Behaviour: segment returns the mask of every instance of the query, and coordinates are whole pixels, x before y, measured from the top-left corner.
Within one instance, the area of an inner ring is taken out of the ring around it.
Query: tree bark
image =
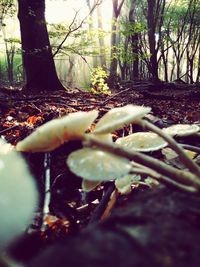
[[[157,59],[156,40],[156,35],[155,37],[156,31],[156,24],[155,20],[156,6],[156,0],[148,0],[148,10],[147,17],[148,31],[148,35],[150,54],[150,63],[149,68],[150,66],[150,73],[152,77],[152,79],[157,80],[158,80],[158,64]]]
[[[105,43],[104,38],[100,33],[103,29],[102,12],[100,4],[98,7],[97,5],[97,11],[98,27],[99,32],[98,36],[99,35],[98,37],[100,50],[100,59],[101,67],[105,69],[107,69],[106,64],[105,47]]]
[[[26,83],[25,88],[29,90],[36,90],[34,91],[46,90],[50,91],[64,89],[57,76],[54,62],[51,49],[49,38],[46,25],[45,16],[45,0],[18,0],[18,4],[19,8],[18,13],[18,18],[20,23],[20,27],[22,44],[22,48],[23,62],[25,70],[26,76]]]
[[[117,38],[117,24],[118,18],[121,12],[121,9],[124,3],[124,0],[121,0],[119,3],[118,0],[112,0],[113,10],[112,20],[111,37],[111,52],[110,59],[111,57],[110,69],[110,73],[108,81],[109,85],[111,85],[112,86],[117,78],[117,70],[118,62],[116,54],[117,52],[118,39]]]
[[[133,63],[132,65],[133,69],[131,74],[131,78],[132,80],[136,79],[136,81],[139,77],[139,47],[138,45],[139,41],[139,37],[137,32],[136,32],[131,35],[131,41],[133,57]],[[130,23],[135,23],[135,17],[136,5],[136,1],[134,0],[132,0],[130,9],[129,14],[129,19]]]

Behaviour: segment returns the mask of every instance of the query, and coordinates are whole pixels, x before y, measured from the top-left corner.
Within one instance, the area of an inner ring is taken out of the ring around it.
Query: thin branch
[[[156,126],[149,122],[145,120],[144,120],[137,122],[145,129],[147,129],[152,131],[156,133],[164,139],[168,144],[179,156],[179,157],[183,163],[191,172],[196,174],[199,178],[200,180],[200,169],[198,165],[192,160],[189,158],[183,149],[171,136],[166,134],[166,133]]]
[[[107,205],[110,199],[111,195],[115,189],[115,185],[112,183],[107,189],[102,198],[99,204],[96,208],[91,216],[89,223],[89,225],[90,225],[100,220],[101,217],[104,212]]]
[[[96,7],[102,3],[102,0],[98,0],[93,6],[90,11],[88,15],[84,17],[80,23],[77,27],[73,28],[72,27],[74,24],[78,14],[78,11],[76,11],[75,15],[70,25],[69,26],[69,30],[65,36],[63,40],[60,44],[59,46],[58,44],[57,50],[54,52],[53,57],[55,57],[65,42],[69,36],[71,34],[76,31],[80,28],[81,28],[84,22],[88,16],[92,14]]]
[[[20,125],[16,124],[12,126],[1,131],[0,130],[0,135],[4,134],[8,131],[12,130],[18,127]]]
[[[60,44],[59,46],[58,44],[57,50],[54,52],[53,57],[55,57],[57,53],[58,53],[62,46],[69,36],[70,34],[79,29],[82,25],[82,24],[81,24],[75,28],[73,30],[72,27],[75,22],[76,18],[78,14],[78,11],[76,11],[75,15],[70,25],[69,26],[69,30],[63,40]],[[83,23],[83,21],[81,22]]]
[[[67,48],[67,50],[73,52],[75,54],[76,54],[81,57],[81,58],[88,66],[90,70],[92,69],[89,64],[85,57],[79,52],[76,50],[70,47],[71,48]],[[63,50],[62,48],[62,53],[66,55],[70,58],[70,56],[71,55],[67,54],[67,52],[63,51]]]
[[[197,153],[200,153],[200,148],[198,147],[186,144],[180,144],[180,146],[181,146],[185,149],[187,149]]]
[[[41,230],[44,230],[46,223],[45,224],[46,215],[48,215],[50,213],[49,208],[50,200],[51,200],[50,183],[50,153],[45,153],[44,160],[44,176],[45,192],[44,197],[43,214],[43,218],[42,223]]]
[[[139,152],[128,149],[123,147],[123,148],[116,144],[103,142],[98,139],[93,135],[85,135],[83,139],[87,142],[83,143],[88,146],[96,146],[102,149],[117,155],[127,158],[127,159],[135,161],[135,162],[146,166],[156,171],[164,176],[171,178],[171,179],[184,184],[186,185],[190,185],[194,186],[199,189],[200,189],[200,178],[190,172],[177,169],[173,167],[166,164],[159,160],[146,155]]]
[[[165,176],[161,175],[158,173],[149,168],[143,167],[145,168],[141,168],[135,167],[136,168],[132,168],[131,173],[142,175],[146,175],[151,177],[159,182],[167,185],[172,186],[180,190],[192,193],[196,193],[197,191],[197,189],[195,187],[191,186],[187,186],[173,180]]]

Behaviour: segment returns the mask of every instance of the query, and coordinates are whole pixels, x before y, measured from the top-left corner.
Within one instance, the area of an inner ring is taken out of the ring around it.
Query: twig
[[[135,162],[146,166],[158,172],[164,176],[171,178],[171,179],[184,184],[187,185],[193,185],[197,188],[200,189],[200,178],[195,175],[187,171],[179,170],[173,167],[168,165],[157,159],[155,159],[149,156],[136,151],[131,150],[126,148],[123,148],[116,144],[108,143],[102,141],[97,139],[94,135],[85,135],[84,139],[86,140],[86,145],[91,146],[96,146],[114,154],[127,158],[130,160],[134,160]]]
[[[187,144],[179,144],[184,148],[190,150],[197,153],[200,153],[200,148],[198,147]]]
[[[45,153],[44,160],[44,176],[45,192],[44,197],[43,214],[43,218],[42,223],[41,230],[44,230],[45,228],[46,222],[45,224],[46,215],[50,213],[49,209],[50,199],[51,201],[50,182],[50,158],[50,153]]]
[[[104,105],[111,100],[117,96],[123,93],[132,89],[133,88],[126,88],[128,89],[124,89],[114,94],[105,100],[100,103],[99,105]]]
[[[101,217],[104,212],[109,200],[111,195],[115,189],[115,186],[113,182],[108,188],[104,195],[103,196],[99,204],[96,208],[91,216],[89,223],[89,225],[90,225],[100,220]]]
[[[145,120],[140,120],[142,121],[138,121],[138,124],[142,126],[145,130],[146,129],[150,130],[156,133],[165,140],[168,144],[178,155],[180,159],[183,163],[191,172],[196,174],[199,178],[200,180],[200,169],[198,165],[192,160],[189,158],[181,146],[169,135],[168,135],[163,131],[159,128],[153,124]]]
[[[4,134],[6,132],[14,129],[20,125],[17,124],[15,125],[14,125],[1,131],[0,130],[0,135]]]
[[[184,191],[192,193],[196,193],[197,191],[197,189],[195,187],[189,186],[184,185],[169,178],[165,176],[158,174],[160,173],[155,172],[149,168],[143,167],[145,168],[140,168],[134,167],[136,168],[132,168],[131,173],[142,175],[146,175],[151,177],[155,179],[159,182],[160,182],[169,186],[171,186],[182,191]]]
[[[110,199],[110,201],[108,203],[106,208],[101,217],[101,221],[102,221],[109,217],[109,215],[110,215],[113,208],[116,203],[119,193],[117,189],[115,189],[112,193]]]
[[[65,36],[63,40],[58,46],[56,51],[54,52],[53,56],[54,58],[62,47],[65,42],[70,35],[72,33],[76,31],[80,28],[81,28],[85,20],[88,16],[92,14],[96,7],[101,4],[102,1],[97,1],[93,6],[90,11],[89,14],[84,17],[78,26],[76,26],[73,30],[72,27],[74,25],[76,18],[78,14],[78,11],[76,11],[75,15],[70,25],[69,26],[69,30]]]

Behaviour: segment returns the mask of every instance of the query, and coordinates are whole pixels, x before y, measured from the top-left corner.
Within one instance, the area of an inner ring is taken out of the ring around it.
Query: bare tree
[[[117,76],[117,67],[118,61],[116,56],[117,50],[117,46],[118,42],[117,37],[117,22],[121,12],[121,10],[125,0],[117,1],[119,0],[112,0],[113,10],[112,22],[112,26],[111,31],[112,31],[111,36],[111,53],[110,57],[111,59],[110,68],[109,83],[112,84]]]
[[[131,36],[131,43],[133,59],[132,70],[131,79],[138,79],[139,77],[139,34],[138,32],[134,32]],[[131,3],[129,14],[129,19],[130,23],[135,24],[136,24],[136,0],[132,0]]]

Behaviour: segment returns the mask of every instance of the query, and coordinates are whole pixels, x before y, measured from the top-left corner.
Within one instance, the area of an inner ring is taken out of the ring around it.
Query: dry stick
[[[15,125],[14,125],[1,131],[0,132],[1,135],[7,132],[8,131],[12,130],[18,127],[20,125],[17,124]]]
[[[91,146],[96,146],[114,154],[127,158],[130,160],[134,160],[135,162],[146,166],[156,171],[165,176],[177,181],[186,185],[193,185],[197,188],[200,189],[200,179],[195,175],[187,171],[179,170],[171,166],[167,165],[161,161],[136,151],[133,151],[129,149],[120,147],[119,145],[111,143],[107,143],[99,140],[93,135],[85,135],[84,140],[85,138],[86,144],[86,145]]]
[[[185,149],[187,149],[197,153],[200,153],[200,148],[192,145],[184,144],[179,144]]]
[[[119,193],[117,189],[115,189],[112,193],[110,199],[110,201],[108,203],[106,208],[101,217],[101,221],[106,220],[104,219],[108,218],[111,213],[111,212],[117,201],[117,200]]]
[[[45,192],[44,197],[43,214],[43,218],[42,223],[41,230],[44,230],[45,228],[46,222],[45,224],[46,215],[50,213],[49,208],[50,201],[51,197],[50,188],[50,153],[45,153],[44,160],[44,176]]]
[[[161,175],[158,173],[149,168],[143,167],[145,168],[138,168],[136,167],[131,169],[131,173],[136,174],[142,175],[146,175],[150,176],[160,182],[167,185],[172,186],[180,190],[185,191],[192,193],[196,193],[197,191],[197,189],[195,187],[189,186],[184,185],[173,180],[163,175]]]
[[[136,122],[144,128],[152,131],[156,133],[165,140],[172,149],[176,152],[183,163],[192,173],[196,174],[200,181],[200,168],[194,161],[189,158],[183,149],[171,136],[166,134],[166,133],[156,126],[149,122],[144,120],[143,120]]]
[[[107,206],[110,199],[111,194],[112,194],[115,189],[115,185],[113,184],[111,184],[107,189],[101,200],[99,204],[96,208],[91,216],[89,223],[90,224],[94,223],[100,220],[100,219],[106,208],[106,206]]]

